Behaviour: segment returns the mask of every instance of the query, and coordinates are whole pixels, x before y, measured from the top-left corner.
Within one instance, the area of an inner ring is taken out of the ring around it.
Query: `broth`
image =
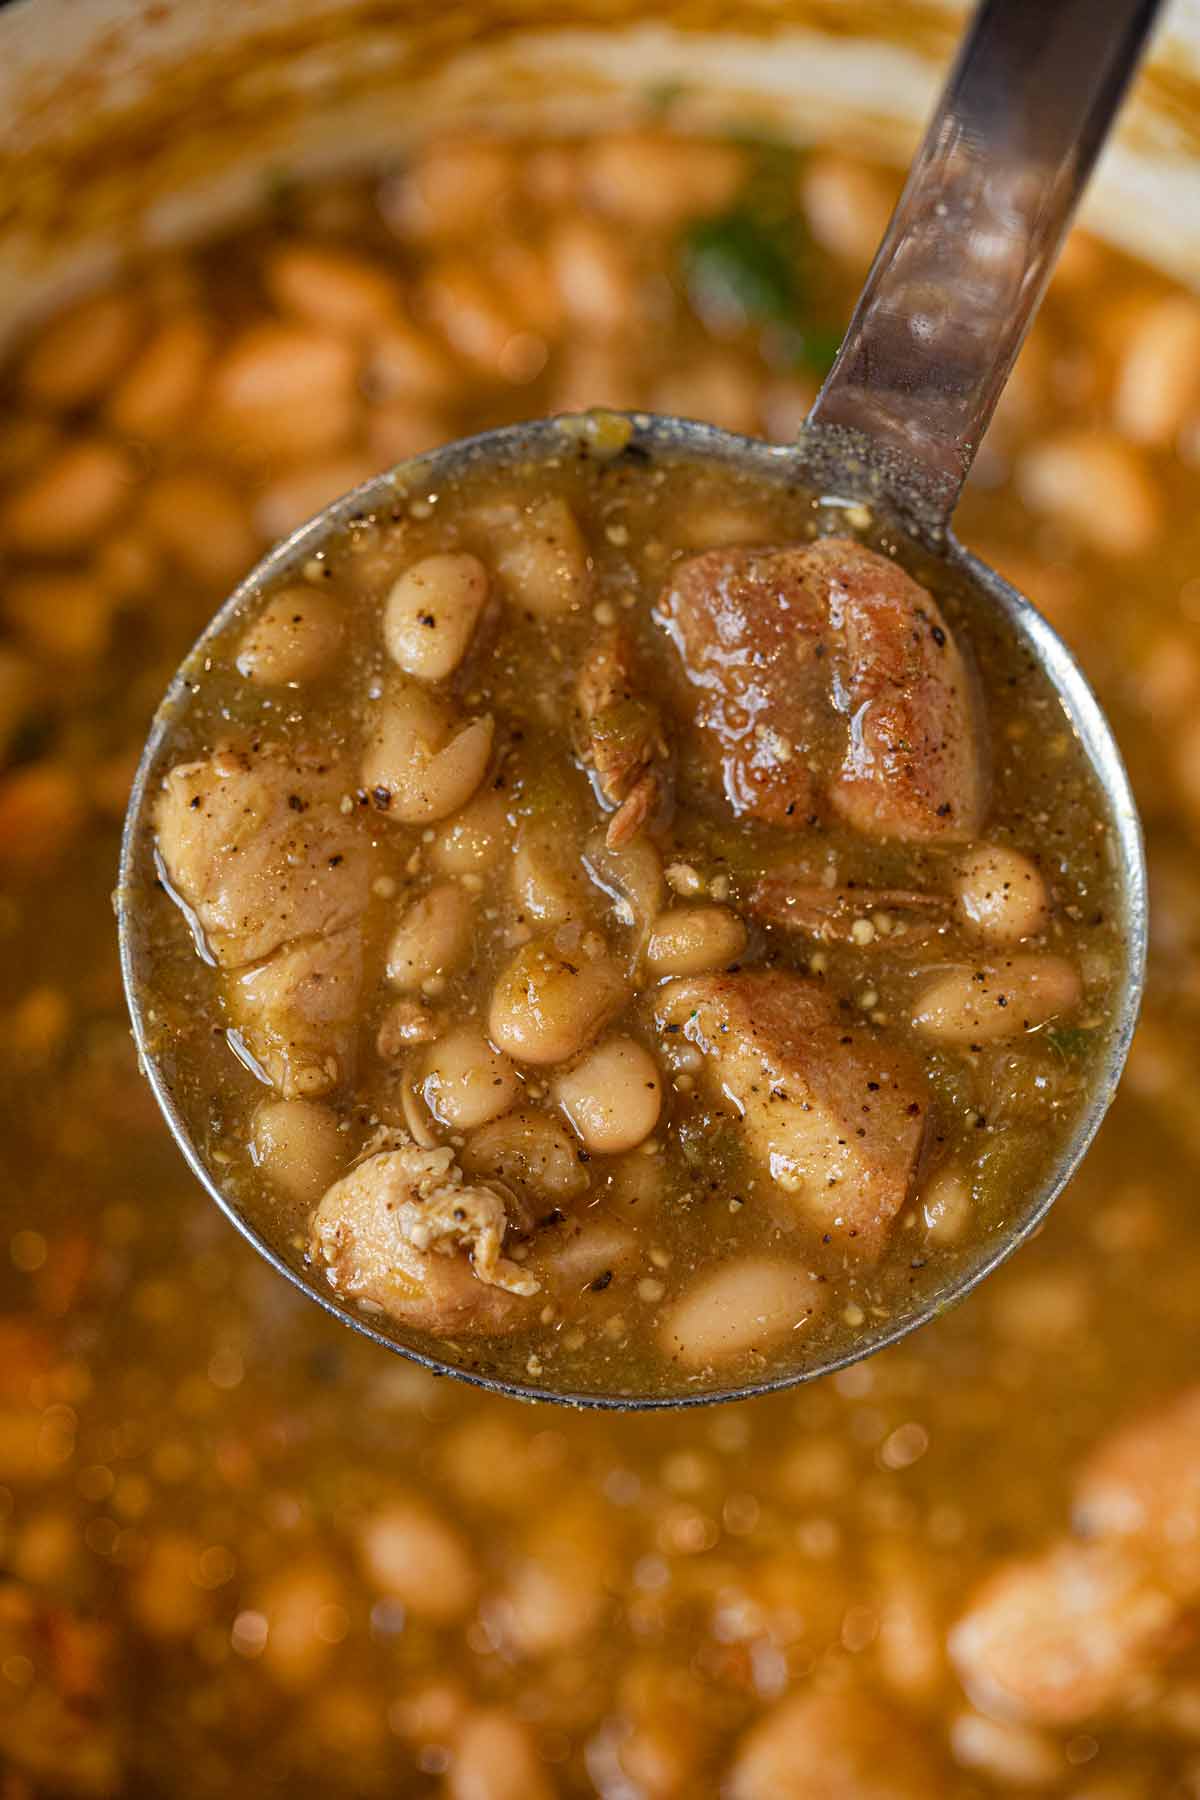
[[[1111,849],[1092,775],[1050,687],[1006,628],[954,593],[937,600],[884,556],[845,537],[846,511],[794,486],[627,446],[627,422],[601,413],[567,427],[556,459],[431,484],[419,471],[385,516],[367,516],[190,659],[153,784],[156,838],[142,850],[149,932],[138,958],[152,1045],[207,1167],[277,1251],[376,1325],[473,1372],[580,1395],[694,1393],[802,1369],[945,1288],[1053,1167],[1089,1096],[1088,1070],[1106,1048],[1109,991],[1121,964]]]
[[[4,1167],[9,1195],[0,1376],[0,1753],[11,1794],[223,1795],[247,1789],[319,1795],[538,1796],[787,1796],[822,1778],[859,1800],[1040,1792],[1083,1800],[1187,1794],[1197,1779],[1193,1606],[1195,1309],[1200,1253],[1191,1200],[1200,1152],[1191,1097],[1200,1000],[1198,536],[1196,299],[1087,239],[1073,241],[979,460],[959,520],[965,539],[1034,597],[1078,650],[1118,728],[1148,827],[1156,908],[1148,1002],[1123,1090],[1089,1158],[1042,1233],[964,1307],[884,1354],[804,1390],[705,1413],[580,1417],[505,1403],[386,1356],[288,1291],[185,1175],[135,1065],[119,984],[110,903],[120,818],[154,704],[218,601],[272,539],[371,469],[474,428],[572,406],[644,404],[786,438],[811,400],[822,331],[842,320],[887,216],[892,178],[836,147],[801,157],[720,141],[702,155],[653,129],[586,144],[436,144],[384,183],[388,230],[365,183],[274,193],[275,218],[240,239],[131,266],[99,312],[54,320],[6,366],[0,448],[5,644],[0,661]],[[387,356],[362,325],[312,328],[280,285],[278,247],[298,241],[376,264],[387,277]],[[307,356],[297,390],[320,398],[282,440],[260,389],[247,415],[244,333],[286,323]],[[727,271],[782,220],[806,284],[754,310],[754,286],[699,284],[694,252],[716,241]],[[90,516],[62,486],[64,447],[97,441],[122,457],[85,460]],[[570,228],[575,247],[549,283],[530,259]],[[618,274],[622,303],[606,318],[595,303],[597,257]],[[774,197],[734,230],[750,171],[761,192],[766,163]],[[593,258],[585,318],[573,283],[583,223]],[[1129,1466],[1166,1481],[1168,1493],[1128,1495]],[[440,193],[440,234],[419,207]]]

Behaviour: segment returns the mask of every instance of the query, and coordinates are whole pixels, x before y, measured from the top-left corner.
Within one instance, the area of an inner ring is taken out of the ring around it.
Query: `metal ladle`
[[[151,1052],[143,1005],[141,911],[155,903],[150,808],[190,691],[182,669],[157,713],[133,788],[122,847],[118,910],[122,963],[136,1042],[158,1103],[187,1161],[217,1204],[269,1261],[327,1309],[382,1345],[500,1392],[579,1405],[642,1408],[746,1397],[827,1372],[889,1344],[962,1297],[1036,1230],[1089,1147],[1113,1096],[1128,1051],[1142,991],[1147,928],[1145,863],[1139,821],[1125,771],[1108,723],[1071,654],[1030,602],[959,544],[949,527],[955,504],[1055,262],[1075,207],[1124,94],[1158,9],[1157,0],[984,0],[968,32],[885,236],[836,361],[796,445],[772,446],[692,422],[632,414],[632,443],[642,455],[705,460],[778,484],[782,475],[815,493],[861,502],[940,563],[947,582],[995,611],[1050,679],[1102,792],[1115,860],[1124,953],[1107,1052],[1072,1137],[1041,1181],[1012,1208],[1005,1230],[957,1265],[943,1286],[881,1323],[865,1325],[852,1344],[756,1384],[665,1394],[570,1393],[479,1374],[387,1335],[291,1265],[230,1200],[189,1134],[163,1067]],[[338,501],[270,552],[220,610],[183,667],[194,669],[212,640],[358,518],[393,509],[399,492],[429,491],[471,468],[534,464],[560,453],[579,422],[549,420],[493,431],[399,466]]]

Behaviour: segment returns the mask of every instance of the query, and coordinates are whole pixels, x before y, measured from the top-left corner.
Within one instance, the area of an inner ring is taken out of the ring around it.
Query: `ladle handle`
[[[1050,275],[1074,210],[1124,95],[1159,7],[1159,0],[981,0],[871,270],[840,352],[810,414],[809,425],[851,427],[916,469],[938,525],[947,523]]]

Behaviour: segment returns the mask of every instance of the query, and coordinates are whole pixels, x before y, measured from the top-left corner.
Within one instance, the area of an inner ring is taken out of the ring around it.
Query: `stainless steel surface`
[[[1042,295],[1083,191],[1160,9],[1159,0],[984,0],[969,29],[877,255],[839,354],[808,421],[852,428],[914,462],[924,480],[931,505],[947,522]]]
[[[165,1075],[149,1051],[138,909],[153,884],[150,803],[170,754],[173,727],[189,703],[188,669],[201,663],[210,644],[271,585],[299,569],[329,537],[357,517],[394,509],[400,496],[429,492],[471,464],[535,463],[580,442],[572,422],[556,420],[504,428],[410,461],[355,490],[272,550],[222,607],[186,660],[158,710],[133,787],[123,840],[117,905],[123,974],[138,1048],[157,1101],[188,1163],[218,1205],[273,1266],[334,1314],[379,1344],[482,1386],[530,1400],[552,1400],[575,1406],[641,1409],[713,1403],[786,1387],[844,1366],[894,1342],[961,1299],[1035,1231],[1091,1144],[1116,1089],[1136,1021],[1144,978],[1147,930],[1146,876],[1140,824],[1125,770],[1105,716],[1069,650],[1032,604],[939,528],[932,534],[950,577],[965,580],[999,611],[1047,672],[1060,695],[1066,722],[1076,734],[1108,799],[1126,948],[1119,1003],[1103,1071],[1077,1129],[1045,1181],[1015,1212],[1003,1239],[987,1243],[944,1284],[905,1316],[866,1329],[851,1349],[762,1383],[673,1396],[578,1394],[488,1378],[430,1357],[368,1324],[352,1307],[306,1281],[224,1195],[190,1136]],[[819,428],[805,431],[796,447],[771,445],[691,422],[636,413],[631,443],[649,456],[686,456],[734,466],[767,483],[798,482],[826,493],[866,495],[886,515],[890,501],[876,466],[863,462],[855,435]],[[912,530],[911,509],[902,495],[896,522]]]

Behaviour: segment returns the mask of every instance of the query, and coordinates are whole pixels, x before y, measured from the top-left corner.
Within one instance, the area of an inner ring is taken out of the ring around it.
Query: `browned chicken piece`
[[[346,1081],[352,1071],[359,998],[363,975],[362,935],[357,923],[330,936],[305,939],[274,955],[262,964],[231,976],[228,985],[230,1011],[243,1044],[284,1098],[316,1097]]]
[[[688,698],[709,761],[734,812],[795,829],[832,814],[869,837],[918,841],[970,838],[982,822],[984,799],[981,729],[968,672],[942,613],[932,596],[893,562],[847,538],[828,538],[804,547],[713,550],[680,563],[656,604],[655,615],[676,649]]]
[[[576,686],[575,738],[578,755],[591,772],[601,800],[615,809],[607,825],[606,841],[609,849],[618,849],[631,842],[660,807],[665,796],[667,747],[658,709],[638,695],[635,684],[633,647],[627,632],[615,627],[598,638],[586,656]]]
[[[740,1740],[727,1783],[721,1789],[733,1800],[926,1800],[947,1790],[934,1757],[923,1736],[902,1712],[854,1690],[834,1692],[806,1691],[785,1698],[753,1725]]]
[[[371,841],[338,806],[348,786],[347,772],[320,756],[266,743],[242,749],[222,749],[206,760],[178,766],[166,775],[155,813],[158,849],[168,881],[191,912],[209,950],[219,964],[230,968],[258,961],[293,939],[330,933],[352,923],[366,907],[372,870]]]
[[[467,1184],[450,1148],[420,1149],[403,1132],[383,1130],[371,1141],[355,1166],[326,1192],[313,1218],[309,1255],[339,1295],[372,1303],[401,1323],[441,1333],[503,1331],[520,1321],[515,1297],[530,1298],[540,1284],[500,1253],[510,1217],[504,1196],[494,1187]]]
[[[826,1239],[861,1260],[874,1260],[882,1253],[892,1222],[907,1199],[925,1128],[926,1094],[922,1075],[914,1063],[861,1028],[848,1025],[821,984],[785,971],[749,971],[675,980],[655,997],[659,1029],[679,1032],[705,1056],[704,1077],[715,1101],[730,1105],[740,1116],[747,1146],[790,1206]]]
[[[801,932],[827,942],[853,942],[861,948],[882,947],[899,940],[910,946],[934,934],[952,906],[949,897],[906,890],[876,889],[848,885],[832,888],[781,872],[765,876],[753,886],[745,903],[747,910],[765,924]]]
[[[1122,1547],[1066,1542],[1033,1559],[1008,1562],[982,1585],[949,1636],[950,1654],[965,1687],[977,1707],[999,1717],[1063,1728],[1097,1717],[1124,1703],[1159,1661],[1188,1642],[1177,1602]]]
[[[1076,1488],[1073,1515],[1077,1528],[1088,1538],[1119,1540],[1143,1559],[1180,1599],[1190,1602],[1200,1595],[1200,1388],[1190,1388],[1166,1403],[1152,1409],[1105,1437],[1084,1465]]]

